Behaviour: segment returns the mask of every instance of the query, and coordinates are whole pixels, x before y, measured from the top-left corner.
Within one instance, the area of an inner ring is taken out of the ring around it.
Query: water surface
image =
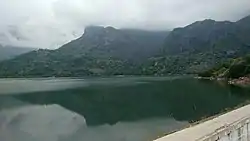
[[[231,87],[223,83],[218,83],[210,81],[203,81],[190,78],[176,77],[118,77],[114,78],[63,79],[0,79],[0,140],[9,141],[107,141],[149,141],[163,135],[182,128],[188,126],[190,122],[196,121],[203,118],[215,115],[225,110],[247,103],[250,98],[248,90],[235,87]]]

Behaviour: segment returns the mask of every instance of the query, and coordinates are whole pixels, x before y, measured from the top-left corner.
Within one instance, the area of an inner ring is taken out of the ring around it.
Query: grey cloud
[[[177,27],[186,25],[198,20],[202,20],[208,18],[218,20],[230,20],[235,21],[249,14],[250,14],[250,0],[167,0],[88,0],[22,0],[0,0],[0,16],[1,20],[0,27],[0,43],[25,46],[34,46],[44,48],[55,48],[71,40],[80,36],[83,32],[86,25],[110,25],[119,28],[138,28],[150,30],[168,30]],[[18,38],[16,37],[18,33]]]
[[[249,12],[250,2],[249,0],[209,0],[211,1],[203,0],[136,0],[126,0],[121,1],[113,0],[97,0],[93,1],[89,0],[76,0],[72,1],[64,0],[58,0],[54,5],[54,11],[56,16],[72,22],[74,22],[78,25],[98,24],[107,25],[111,25],[119,27],[128,27],[149,29],[153,30],[154,29],[170,29],[179,26],[183,26],[195,21],[196,20],[202,20],[208,18],[212,18],[216,20],[236,20],[247,14]]]

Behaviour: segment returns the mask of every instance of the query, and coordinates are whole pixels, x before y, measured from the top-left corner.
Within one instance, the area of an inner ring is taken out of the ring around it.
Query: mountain
[[[64,54],[68,52],[68,55],[79,54],[96,58],[103,58],[112,57],[121,59],[126,60],[131,60],[136,61],[145,59],[158,53],[164,42],[167,32],[159,32],[147,31],[127,29],[123,29],[119,30],[112,27],[106,27],[90,26],[85,29],[83,36],[61,47],[57,51]]]
[[[236,58],[245,55],[250,52],[250,15],[236,22],[222,21],[215,21],[210,19],[202,21],[198,21],[185,27],[181,28],[177,28],[170,32],[165,41],[162,54],[160,57],[151,59],[152,61],[148,64],[152,65],[157,64],[157,73],[163,74],[176,73],[196,73],[204,70],[219,64],[227,60],[227,59]]]
[[[240,57],[227,60],[211,68],[206,70],[199,73],[199,76],[204,77],[213,77],[232,78],[237,78],[245,76],[250,74],[250,56],[248,53],[247,55],[240,55]],[[241,49],[242,52],[245,51],[245,54],[249,51],[246,49],[245,50],[243,45],[250,47],[250,16],[248,16],[244,18],[235,23],[235,25],[237,28],[237,33],[235,33],[242,44],[242,46],[238,45]]]
[[[250,28],[249,24],[250,17],[246,17],[236,22],[223,21],[219,22],[213,20],[209,20],[199,21],[187,26],[183,28],[179,28],[175,29],[170,33],[166,39],[165,44],[165,49],[166,53],[170,54],[191,53],[195,53],[207,51],[216,50],[225,51],[241,49],[245,47],[250,47],[250,32],[249,34]]]
[[[0,61],[10,59],[22,54],[29,52],[35,49],[31,48],[18,47],[10,46],[4,46],[0,45]]]
[[[22,55],[10,60],[0,63],[0,77],[32,77],[65,76],[82,76],[105,75],[156,75],[198,73],[220,64],[230,59],[246,55],[250,52],[250,15],[236,22],[207,20],[199,21],[182,28],[177,28],[170,32],[158,32],[129,29],[116,29],[112,27],[91,26],[86,28],[84,34],[79,38],[64,45],[60,48],[55,50],[41,50],[35,51]]]
[[[52,76],[69,76],[104,75],[136,74],[140,74],[136,70],[136,64],[141,62],[149,57],[157,54],[160,50],[164,42],[166,36],[169,32],[161,32],[147,31],[128,29],[117,29],[110,27],[91,26],[86,28],[84,34],[79,38],[64,45],[60,48],[55,50],[39,50],[28,53],[7,61],[0,63],[0,77],[36,77],[45,76],[43,77]]]

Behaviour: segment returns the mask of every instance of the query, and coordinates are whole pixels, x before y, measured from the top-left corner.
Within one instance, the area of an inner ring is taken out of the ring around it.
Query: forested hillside
[[[42,50],[34,51],[0,63],[0,77],[38,77],[61,76],[84,76],[107,75],[159,75],[186,74],[190,73],[195,74],[219,65],[231,59],[243,56],[250,53],[250,15],[236,22],[207,20],[199,21],[182,28],[177,28],[170,32],[165,32],[147,31],[127,29],[117,29],[110,27],[91,26],[86,28],[84,34],[79,38],[64,45],[60,48],[56,50]]]

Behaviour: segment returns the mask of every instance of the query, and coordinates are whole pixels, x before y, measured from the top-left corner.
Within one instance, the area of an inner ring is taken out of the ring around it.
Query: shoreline
[[[243,76],[245,77],[234,78],[236,79],[228,78],[224,78],[208,77],[195,77],[196,79],[203,80],[218,81],[223,81],[227,82],[227,84],[236,86],[241,87],[250,87],[250,76]]]

